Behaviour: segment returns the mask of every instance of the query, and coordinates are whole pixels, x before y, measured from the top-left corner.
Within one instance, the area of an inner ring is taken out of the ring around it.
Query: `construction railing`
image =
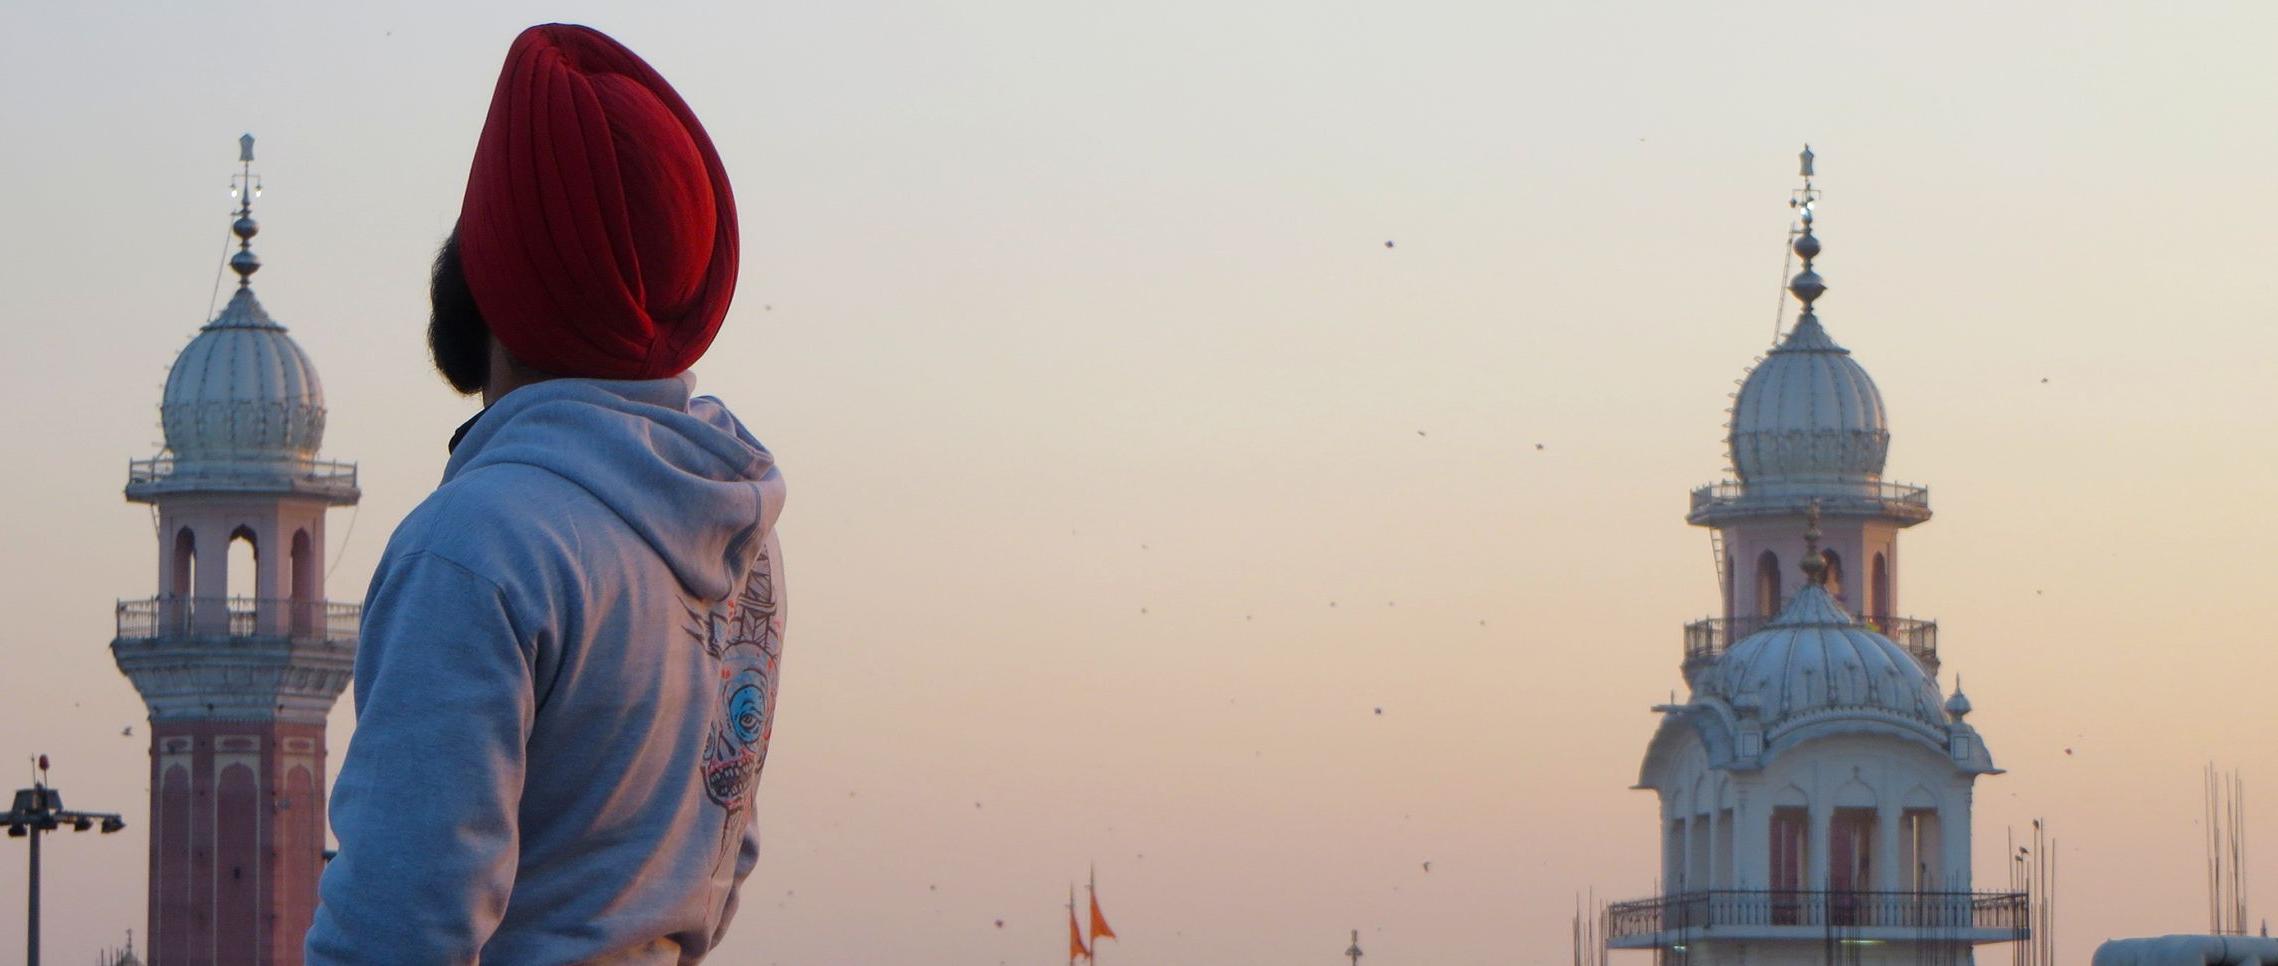
[[[1929,492],[1927,486],[1899,483],[1876,482],[1872,483],[1843,483],[1826,499],[1830,502],[1841,500],[1852,500],[1928,508]],[[1699,486],[1691,491],[1690,509],[1696,512],[1714,505],[1740,503],[1752,495],[1748,485],[1734,480]],[[1777,495],[1768,487],[1760,492]]]
[[[357,638],[361,612],[360,604],[313,599],[226,597],[167,597],[118,601],[116,616],[117,638],[128,640],[151,640],[163,638],[230,638],[283,637],[307,641],[345,641]]]
[[[130,461],[129,485],[152,484],[174,479],[227,478],[249,475],[281,474],[297,480],[314,483],[357,485],[357,466],[354,462],[297,458],[268,461],[229,462],[202,461],[188,462],[168,457]]]
[[[1683,627],[1683,657],[1686,666],[1694,666],[1715,659],[1740,640],[1762,629],[1771,619],[1759,616],[1727,619],[1711,618],[1693,621]],[[1892,640],[1928,670],[1935,674],[1939,666],[1937,621],[1903,617],[1870,616],[1857,619],[1860,625]]]
[[[1940,931],[1983,930],[2029,932],[2028,895],[2022,892],[1919,892],[1718,890],[1693,892],[1618,903],[1607,907],[1606,932],[1608,940],[1722,927],[1779,926],[1909,929]]]

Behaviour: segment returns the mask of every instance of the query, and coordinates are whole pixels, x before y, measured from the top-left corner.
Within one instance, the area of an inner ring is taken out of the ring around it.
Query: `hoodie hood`
[[[481,414],[459,440],[444,471],[443,484],[492,465],[521,464],[552,472],[589,491],[661,557],[689,595],[708,602],[724,599],[742,585],[764,538],[781,512],[786,488],[772,456],[715,397],[693,395],[694,378],[686,373],[672,378],[638,381],[558,378],[514,389]]]

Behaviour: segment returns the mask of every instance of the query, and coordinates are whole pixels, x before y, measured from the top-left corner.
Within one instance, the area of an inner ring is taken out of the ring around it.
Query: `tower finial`
[[[1820,253],[1821,245],[1814,233],[1815,205],[1821,194],[1813,185],[1815,155],[1807,142],[1799,156],[1800,175],[1804,180],[1802,187],[1791,192],[1790,207],[1798,210],[1801,228],[1792,245],[1793,252],[1802,259],[1802,270],[1790,282],[1788,289],[1802,304],[1803,309],[1799,324],[1806,320],[1815,320],[1814,303],[1826,290],[1826,285],[1813,268],[1813,260]]]
[[[258,233],[258,224],[250,217],[251,201],[261,193],[261,183],[250,167],[254,157],[254,138],[249,132],[239,137],[241,173],[232,179],[232,194],[240,203],[231,231],[240,241],[240,250],[229,259],[229,267],[240,276],[240,289],[249,287],[251,275],[261,267],[260,259],[250,250],[250,241]]]
[[[1810,585],[1823,587],[1827,580],[1828,563],[1819,546],[1822,533],[1820,526],[1821,505],[1819,498],[1813,498],[1809,504],[1805,515],[1806,525],[1804,536],[1806,547],[1800,565]]]

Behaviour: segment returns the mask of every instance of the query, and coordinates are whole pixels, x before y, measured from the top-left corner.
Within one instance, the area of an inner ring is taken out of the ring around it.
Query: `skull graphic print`
[[[741,593],[706,615],[698,615],[705,647],[717,664],[718,692],[716,709],[703,754],[703,780],[708,798],[726,811],[721,833],[721,860],[731,855],[751,815],[752,799],[763,768],[772,727],[784,621],[779,592],[779,578],[771,544],[760,553]]]

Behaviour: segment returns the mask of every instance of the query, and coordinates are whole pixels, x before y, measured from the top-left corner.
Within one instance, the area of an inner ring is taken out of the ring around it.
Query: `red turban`
[[[661,378],[679,374],[699,359],[716,335],[731,301],[738,269],[738,229],[731,188],[713,144],[692,111],[657,72],[626,47],[587,26],[551,24],[530,27],[515,40],[507,55],[473,159],[458,226],[460,259],[474,300],[498,341],[521,363],[553,375],[621,379]]]

